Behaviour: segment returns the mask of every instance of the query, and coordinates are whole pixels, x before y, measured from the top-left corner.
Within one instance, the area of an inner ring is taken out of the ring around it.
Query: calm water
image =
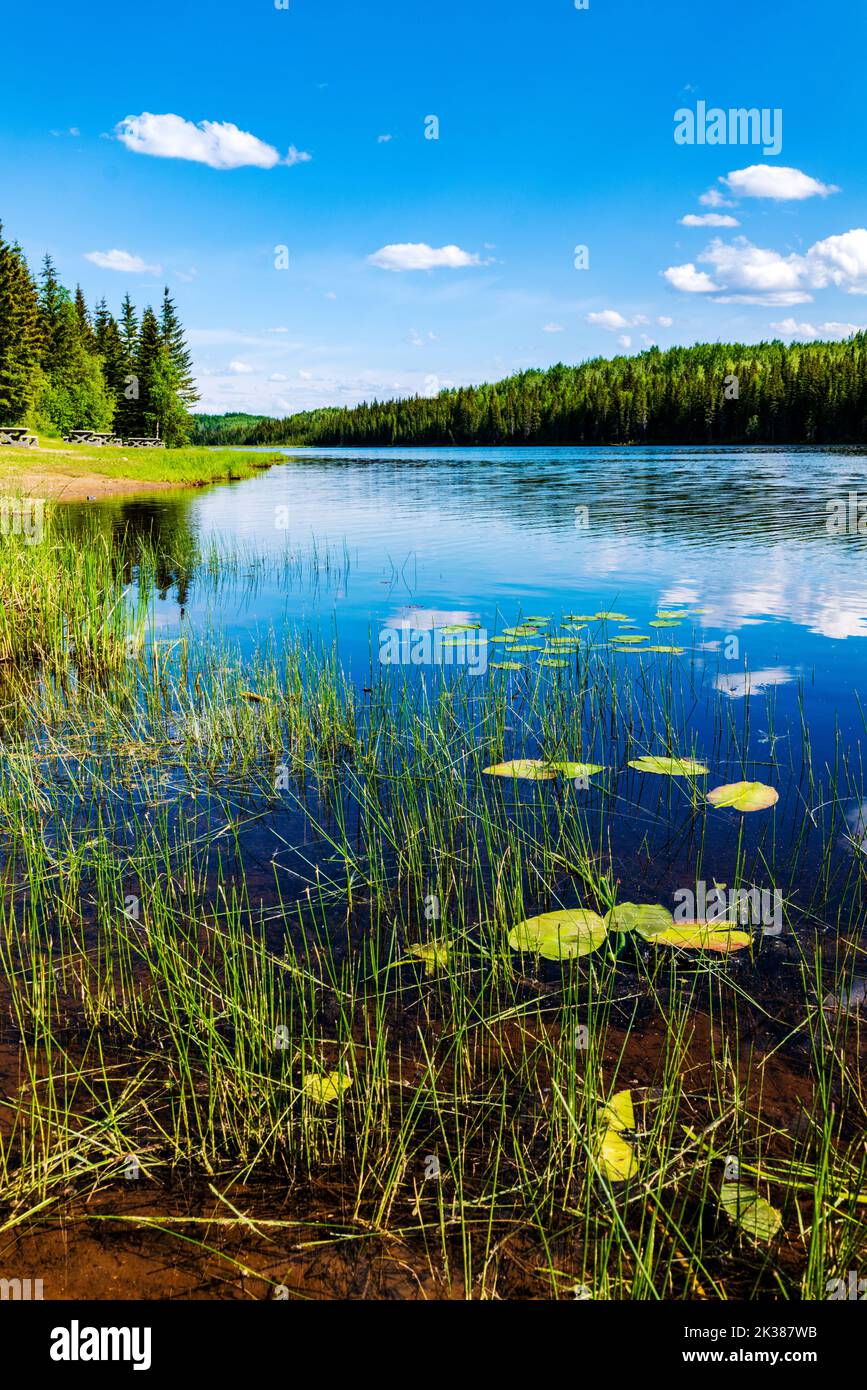
[[[729,768],[727,780],[766,776],[771,752],[787,767],[776,823],[785,836],[812,811],[817,829],[799,873],[820,862],[827,838],[850,865],[854,851],[845,827],[822,820],[828,787],[803,780],[802,709],[819,777],[843,748],[852,766],[861,767],[860,746],[867,738],[858,698],[867,652],[867,536],[829,531],[829,503],[867,495],[867,453],[853,450],[772,449],[502,449],[286,450],[286,463],[245,482],[195,493],[98,504],[114,527],[158,524],[206,543],[211,536],[258,552],[317,551],[319,561],[291,579],[276,569],[214,591],[196,580],[181,590],[169,582],[156,605],[155,624],[162,636],[214,623],[248,650],[272,626],[337,639],[342,660],[359,684],[366,682],[382,627],[422,629],[467,621],[493,633],[529,614],[551,614],[557,624],[563,613],[618,609],[654,641],[681,645],[702,694],[685,712],[696,749],[713,762],[713,731],[723,714],[744,732],[749,705],[748,768]],[[720,816],[715,869],[727,876],[738,852],[739,834],[759,857],[773,817]],[[626,816],[618,831],[625,861],[638,854],[647,826]],[[842,807],[857,840],[865,836],[859,779]],[[703,611],[657,635],[648,624],[659,608]],[[667,846],[666,875],[674,873],[668,818],[658,826],[658,844]],[[678,873],[690,873],[695,846],[685,846]]]
[[[336,622],[346,661],[368,660],[368,632],[385,624],[477,621],[492,631],[523,613],[591,612],[614,608],[628,613],[642,631],[658,609],[704,608],[694,621],[698,639],[719,664],[719,688],[724,698],[742,697],[746,665],[752,691],[794,685],[800,675],[813,688],[814,716],[832,707],[851,712],[867,652],[867,536],[828,534],[828,503],[857,492],[867,500],[867,455],[858,450],[601,449],[451,449],[286,451],[287,464],[248,481],[192,495],[102,504],[118,513],[118,525],[153,517],[191,530],[202,542],[215,535],[276,553],[316,543],[322,558],[331,554],[331,571],[320,565],[318,585],[259,582],[255,593],[222,591],[218,616],[226,631],[244,640],[267,623],[299,622],[330,630]],[[158,623],[172,629],[180,622],[177,594],[169,591],[159,606]],[[194,591],[186,598],[184,622],[201,621],[205,606]],[[675,632],[681,643],[691,628],[687,624]]]

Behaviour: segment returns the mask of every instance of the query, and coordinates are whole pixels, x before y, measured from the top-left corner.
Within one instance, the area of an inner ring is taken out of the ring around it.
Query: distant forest
[[[444,390],[434,396],[368,403],[352,408],[325,408],[277,419],[247,415],[195,416],[196,442],[220,444],[375,446],[410,445],[794,444],[867,444],[867,333],[862,332],[845,341],[786,346],[779,340],[754,346],[714,344],[645,351],[639,355],[526,371],[494,384]]]
[[[130,437],[160,435],[169,446],[188,443],[193,429],[190,407],[199,401],[183,328],[168,288],[164,292],[158,313],[148,306],[140,316],[127,293],[116,320],[103,299],[91,310],[79,286],[73,294],[61,284],[50,256],[45,255],[39,275],[32,274],[19,244],[6,242],[0,225],[0,426],[21,424],[52,434],[83,428]]]

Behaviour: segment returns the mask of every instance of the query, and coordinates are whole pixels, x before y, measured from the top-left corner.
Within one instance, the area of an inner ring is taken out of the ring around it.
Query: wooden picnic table
[[[37,437],[28,434],[27,427],[0,426],[0,445],[14,445],[24,447],[35,447],[38,443]]]
[[[121,439],[110,432],[99,432],[86,430],[71,430],[65,438],[65,442],[87,443],[98,446],[122,443]]]
[[[125,445],[130,447],[153,448],[165,448],[165,441],[157,437],[130,437],[125,440]]]

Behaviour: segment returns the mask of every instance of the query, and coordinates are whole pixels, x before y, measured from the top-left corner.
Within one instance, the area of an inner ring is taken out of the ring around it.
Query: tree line
[[[867,442],[867,333],[861,332],[845,341],[786,345],[778,340],[757,345],[715,344],[648,350],[636,356],[589,360],[577,366],[557,365],[547,370],[527,370],[497,383],[444,390],[435,395],[368,403],[352,408],[327,408],[296,414],[281,420],[240,416],[208,417],[196,426],[198,440],[215,443],[362,446],[423,445],[787,444],[862,444]]]
[[[127,292],[118,318],[113,317],[104,298],[90,310],[79,286],[72,295],[60,282],[52,258],[46,254],[38,277],[32,274],[19,244],[6,242],[0,223],[0,426],[21,424],[51,434],[84,428],[128,437],[160,435],[170,447],[189,444],[193,428],[191,407],[199,400],[180,316],[166,287],[158,313],[146,306],[140,317]]]

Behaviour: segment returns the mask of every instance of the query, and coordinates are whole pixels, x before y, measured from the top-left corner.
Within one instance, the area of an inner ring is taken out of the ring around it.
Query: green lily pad
[[[454,634],[480,630],[481,623],[461,624],[456,623],[454,624],[448,624],[439,629],[443,634]]]
[[[707,802],[718,808],[730,808],[745,813],[768,809],[779,801],[779,793],[773,788],[760,782],[741,781],[737,783],[724,785],[713,790],[707,794]]]
[[[608,935],[605,923],[599,915],[587,909],[571,909],[544,914],[520,923],[509,933],[508,942],[512,949],[537,954],[548,960],[574,959],[591,953],[602,945]]]
[[[347,1090],[352,1086],[352,1078],[346,1073],[335,1072],[328,1074],[314,1074],[307,1077],[302,1086],[303,1093],[311,1100],[318,1104],[323,1105],[334,1102]]]
[[[617,612],[601,611],[594,614],[594,620],[599,620],[621,622],[627,623],[632,620],[627,615]]]
[[[491,662],[489,668],[497,670],[520,671],[524,670],[523,664],[519,662],[509,661]]]
[[[661,620],[678,619],[682,619],[689,616],[688,610],[658,610],[656,617]]]
[[[590,777],[604,771],[604,766],[576,761],[560,761],[548,763],[548,766],[556,770],[563,776],[570,779],[582,777]]]
[[[674,920],[671,912],[662,905],[649,905],[629,903],[618,903],[607,915],[605,920],[610,932],[635,932],[648,941],[674,927]]]
[[[655,944],[679,949],[708,951],[718,954],[726,954],[749,947],[751,943],[750,933],[737,930],[724,922],[691,921],[677,923],[646,938]]]
[[[720,1206],[731,1220],[756,1242],[771,1242],[782,1227],[782,1214],[753,1189],[739,1182],[731,1182],[722,1184],[720,1195]]]
[[[635,1129],[634,1109],[630,1090],[624,1090],[613,1095],[602,1109],[597,1134],[597,1161],[605,1178],[611,1182],[624,1182],[634,1176],[638,1169],[637,1157],[633,1146],[624,1136],[624,1132]]]
[[[447,967],[450,956],[450,951],[447,942],[420,944],[410,947],[410,953],[424,962],[426,976],[431,977],[440,969]]]
[[[690,758],[679,758],[656,756],[645,756],[639,759],[630,761],[629,766],[634,769],[646,773],[673,776],[704,776],[709,774],[709,769],[702,763]]]
[[[617,646],[637,644],[650,641],[648,637],[644,635],[633,635],[631,634],[625,635],[617,634],[615,641],[615,650]]]
[[[510,777],[528,780],[553,780],[558,774],[543,760],[517,759],[488,767],[483,770],[485,774],[500,777]]]
[[[540,660],[539,665],[543,667],[557,669],[570,669],[572,663],[568,660],[547,656],[543,656]]]
[[[650,620],[649,625],[655,628],[670,628],[679,626],[680,622],[676,620],[672,619],[657,618],[657,619]]]

